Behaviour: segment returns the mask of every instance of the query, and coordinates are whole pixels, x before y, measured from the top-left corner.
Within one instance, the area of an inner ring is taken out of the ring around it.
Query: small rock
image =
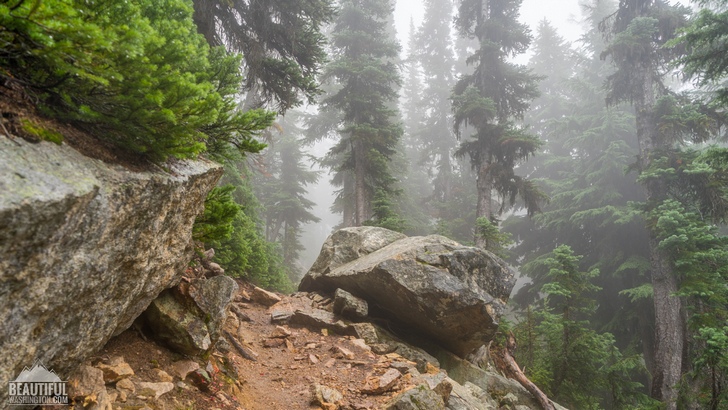
[[[328,410],[335,410],[339,408],[338,403],[343,399],[343,395],[337,390],[333,388],[318,384],[313,385],[313,402],[320,405],[323,409]]]
[[[280,347],[284,345],[285,344],[285,340],[284,339],[276,338],[273,338],[269,339],[265,339],[263,342],[263,346],[267,348],[271,348]]]
[[[383,394],[383,393],[394,390],[398,381],[402,375],[397,369],[388,369],[382,376],[374,377],[368,377],[365,386],[361,391],[366,394],[375,395]]]
[[[193,384],[199,389],[204,392],[210,392],[211,384],[212,384],[212,380],[209,374],[203,369],[198,369],[188,374]]]
[[[453,386],[450,380],[444,372],[442,372],[435,374],[427,374],[421,375],[421,379],[424,380],[430,389],[442,397],[444,403],[447,405],[452,391],[453,390]]]
[[[294,313],[292,310],[284,308],[275,308],[270,311],[271,319],[271,323],[284,323],[288,322]]]
[[[209,249],[203,252],[203,258],[206,260],[210,260],[214,257],[215,253],[214,247]]]
[[[188,374],[196,370],[200,369],[199,364],[191,360],[183,360],[172,363],[172,370],[173,374],[183,380],[187,378]]]
[[[374,325],[370,323],[353,323],[352,326],[357,337],[364,340],[368,345],[373,345],[379,343],[379,338],[378,333]]]
[[[373,352],[377,354],[382,355],[390,353],[394,351],[396,347],[388,344],[381,343],[371,344],[370,346]]]
[[[156,370],[157,376],[157,380],[161,382],[171,382],[173,381],[173,377],[169,375],[166,371],[159,369]]]
[[[346,335],[352,333],[349,326],[337,319],[337,318],[333,313],[320,309],[297,309],[290,318],[288,323],[298,325],[312,329],[321,329],[323,335],[325,331],[332,330],[339,334]]]
[[[135,373],[128,363],[126,363],[123,357],[117,356],[111,358],[108,364],[100,363],[95,366],[102,371],[104,380],[108,384],[113,383],[125,378],[132,377]]]
[[[124,390],[128,391],[132,393],[136,391],[134,383],[131,380],[127,379],[122,379],[116,383],[116,389],[120,391]]]
[[[352,340],[351,341],[352,345],[354,345],[362,349],[367,351],[371,351],[372,350],[370,346],[368,345],[364,339],[354,339]]]
[[[407,361],[394,361],[390,364],[390,368],[391,367],[398,370],[402,373],[406,373],[407,372],[411,369],[415,369],[416,367],[416,363]]]
[[[71,398],[81,398],[92,395],[103,387],[104,387],[103,372],[96,368],[88,366],[81,366],[76,374],[69,382],[70,392]]]
[[[241,289],[238,294],[235,298],[236,301],[241,300],[239,301],[246,302],[250,302],[251,300],[251,298],[249,294],[246,290],[242,289]]]
[[[309,354],[309,361],[313,364],[318,364],[320,361],[317,356],[313,354]]]
[[[351,360],[355,358],[355,357],[354,353],[347,349],[343,347],[336,345],[331,348],[331,350],[336,354],[334,355],[339,355],[342,357],[340,358],[345,358]]]
[[[287,329],[281,326],[276,326],[274,330],[271,333],[269,337],[272,338],[285,338],[290,337],[292,333]]]
[[[169,392],[174,389],[174,384],[170,382],[151,383],[149,382],[140,382],[138,385],[139,389],[138,396],[153,397],[157,399],[164,394]]]
[[[208,266],[210,271],[212,275],[220,275],[224,274],[224,270],[219,264],[212,262],[210,262]]]
[[[265,306],[271,306],[281,301],[280,297],[274,293],[270,292],[258,287],[254,287],[252,291],[251,298],[252,301]]]
[[[334,313],[339,314],[347,318],[354,319],[362,319],[367,317],[368,313],[368,305],[365,300],[357,297],[342,289],[337,289],[335,293],[333,309]]]
[[[445,404],[440,396],[436,393],[428,388],[424,385],[421,385],[404,392],[395,397],[386,404],[384,408],[387,410],[445,410]]]

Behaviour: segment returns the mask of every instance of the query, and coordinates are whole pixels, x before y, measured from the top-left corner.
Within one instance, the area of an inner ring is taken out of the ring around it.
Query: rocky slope
[[[130,330],[115,338],[96,356],[92,358],[72,382],[73,392],[80,409],[144,409],[292,410],[299,409],[351,410],[378,409],[526,410],[540,408],[528,392],[517,383],[500,375],[497,371],[480,369],[443,350],[435,357],[419,347],[408,344],[395,334],[371,322],[350,322],[332,313],[335,302],[333,295],[302,293],[286,296],[263,292],[240,281],[240,290],[226,319],[224,329],[230,336],[222,340],[207,359],[185,357],[168,349],[136,331]]]
[[[101,348],[111,337],[127,329],[161,291],[178,282],[191,257],[191,230],[195,217],[202,209],[207,192],[214,187],[223,170],[217,165],[203,160],[169,163],[166,170],[154,169],[140,172],[87,157],[65,144],[59,145],[47,142],[34,143],[0,134],[0,336],[0,386],[4,386],[26,366],[39,362],[66,377],[89,355]],[[5,403],[6,388],[0,388],[0,403]]]

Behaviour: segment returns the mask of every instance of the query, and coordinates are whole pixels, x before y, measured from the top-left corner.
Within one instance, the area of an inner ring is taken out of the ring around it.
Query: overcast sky
[[[581,33],[580,27],[576,20],[580,17],[579,0],[524,0],[521,9],[521,20],[530,26],[534,32],[540,20],[546,18],[558,29],[561,36],[570,41],[577,40]],[[417,26],[421,22],[424,10],[422,0],[396,0],[395,17],[398,35],[403,48],[406,48],[410,19],[412,18]]]
[[[581,34],[581,27],[578,21],[581,17],[581,11],[579,5],[579,0],[523,0],[521,8],[521,20],[530,26],[534,33],[539,21],[545,18],[551,22],[557,29],[562,37],[572,42],[578,39]],[[402,48],[406,49],[410,18],[414,19],[416,25],[420,24],[424,11],[422,0],[396,0],[395,17],[398,35]],[[668,0],[668,3],[690,5],[690,0]]]

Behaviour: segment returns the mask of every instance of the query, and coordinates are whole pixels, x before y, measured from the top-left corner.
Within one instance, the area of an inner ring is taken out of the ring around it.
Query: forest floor
[[[236,322],[229,317],[225,327],[251,354],[254,360],[244,358],[237,349],[223,342],[224,348],[217,347],[208,360],[194,359],[202,369],[209,370],[213,380],[209,383],[198,383],[193,374],[183,379],[176,370],[176,364],[190,360],[153,341],[138,330],[130,329],[109,341],[100,354],[90,360],[91,364],[103,362],[115,357],[121,357],[135,371],[131,379],[134,383],[159,381],[159,374],[173,375],[175,389],[154,400],[136,400],[132,394],[126,402],[115,401],[112,409],[220,409],[273,410],[318,409],[380,409],[394,395],[411,386],[406,375],[386,391],[365,393],[361,390],[371,390],[392,364],[407,361],[395,354],[381,355],[373,353],[362,341],[350,336],[342,336],[326,331],[271,323],[270,308],[257,303],[237,301],[234,305],[251,320]],[[334,405],[316,398],[316,389],[325,398],[332,388],[344,396]],[[276,306],[300,303],[301,296],[296,297],[279,295],[283,298]],[[243,283],[241,293],[252,286]],[[114,387],[106,385],[110,393]]]

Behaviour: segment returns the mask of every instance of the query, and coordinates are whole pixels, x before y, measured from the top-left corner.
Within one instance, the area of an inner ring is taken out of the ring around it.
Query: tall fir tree
[[[338,198],[343,201],[344,224],[359,226],[375,217],[373,207],[375,195],[390,197],[397,194],[396,181],[390,170],[390,161],[396,150],[402,131],[395,106],[400,79],[399,71],[394,61],[398,57],[399,45],[387,35],[393,8],[389,0],[343,0],[331,34],[332,60],[325,69],[324,79],[335,84],[335,92],[322,101],[322,110],[340,112],[340,122],[335,125],[340,139],[329,153],[329,158],[337,162],[329,165],[337,172],[333,181],[343,187]],[[351,201],[344,200],[351,194]]]
[[[637,167],[640,172],[645,172],[652,164],[656,151],[668,152],[671,147],[670,141],[660,137],[653,113],[658,99],[665,88],[661,82],[664,74],[659,71],[662,65],[671,60],[672,56],[662,47],[668,39],[672,38],[677,27],[665,18],[659,19],[669,7],[665,2],[648,0],[626,1],[622,0],[609,30],[614,37],[608,49],[617,67],[617,71],[609,79],[610,92],[609,102],[628,101],[634,104],[636,113],[636,127],[639,152]],[[681,300],[676,294],[678,290],[678,281],[665,250],[660,249],[657,237],[652,230],[649,240],[652,285],[655,319],[654,367],[652,371],[652,397],[666,403],[668,409],[677,409],[677,388],[682,372],[682,361],[685,338],[685,328],[681,317],[682,311]],[[658,178],[645,185],[646,199],[652,208],[667,199],[667,186]]]
[[[544,197],[531,181],[515,173],[515,167],[537,151],[540,142],[517,123],[528,109],[529,102],[538,96],[537,77],[530,73],[524,66],[512,63],[508,59],[524,52],[530,43],[531,38],[526,27],[518,21],[521,0],[461,0],[455,21],[460,35],[478,40],[478,49],[467,61],[474,66],[474,73],[462,76],[455,86],[453,98],[454,127],[459,138],[465,125],[473,128],[472,137],[462,143],[458,151],[459,155],[468,155],[477,175],[477,190],[478,194],[476,216],[491,223],[507,205],[514,205],[518,197],[522,198],[529,214],[535,213]],[[487,240],[481,235],[475,234],[476,246],[487,248]],[[502,199],[501,207],[497,207],[491,195],[496,191]]]
[[[618,70],[608,80],[609,91],[608,102],[630,101],[636,111],[636,133],[639,150],[635,167],[646,196],[643,211],[649,234],[650,270],[654,307],[655,341],[652,374],[652,397],[665,403],[668,409],[678,409],[679,385],[691,362],[685,359],[690,346],[690,333],[685,320],[685,306],[679,292],[684,287],[686,278],[681,273],[681,265],[667,246],[659,228],[664,208],[674,201],[680,201],[688,209],[697,208],[708,218],[717,217],[721,219],[724,214],[722,195],[714,196],[716,185],[700,184],[686,189],[679,178],[692,163],[692,152],[681,149],[680,145],[702,143],[716,135],[723,121],[720,115],[670,90],[665,83],[669,73],[667,69],[685,50],[674,42],[676,31],[685,25],[689,9],[682,6],[674,6],[662,1],[621,1],[618,12],[604,24],[605,31],[612,40],[605,55],[610,55]],[[688,399],[688,408],[694,408],[696,400]],[[685,239],[693,239],[683,233]]]

